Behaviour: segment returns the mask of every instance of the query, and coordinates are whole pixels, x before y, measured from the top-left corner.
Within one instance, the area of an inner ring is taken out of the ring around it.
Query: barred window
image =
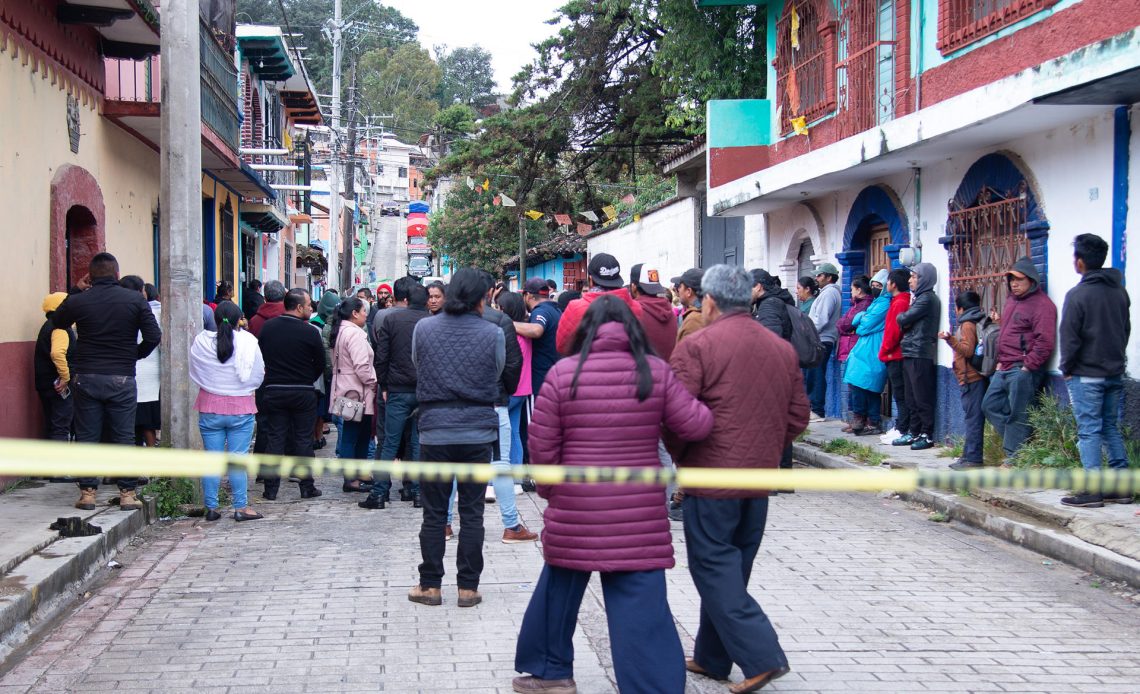
[[[1016,260],[1030,254],[1030,244],[1024,231],[1027,215],[1028,201],[1027,186],[1024,179],[1016,189],[1002,192],[985,186],[971,204],[963,206],[953,199],[950,203],[947,229],[950,240],[948,247],[950,255],[950,287],[954,296],[960,291],[973,290],[981,295],[983,309],[988,312],[992,307],[1001,310],[1008,293],[1005,276]]]
[[[937,46],[943,54],[952,52],[994,33],[1027,17],[1054,6],[1059,0],[940,0],[939,7],[938,34]]]
[[[896,0],[842,0],[839,24],[839,106],[842,116],[842,136],[849,136],[872,128],[893,118],[895,109]]]
[[[787,134],[793,130],[792,119],[803,117],[808,123],[835,111],[835,79],[836,57],[834,12],[829,0],[789,0],[777,22],[776,54],[775,65],[777,76],[777,102],[780,108],[780,134]]]

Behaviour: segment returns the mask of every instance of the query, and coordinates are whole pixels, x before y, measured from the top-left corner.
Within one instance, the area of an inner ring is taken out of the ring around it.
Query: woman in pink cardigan
[[[370,308],[359,298],[351,297],[343,300],[335,310],[329,341],[332,357],[332,388],[330,402],[335,403],[340,396],[364,403],[364,415],[359,422],[344,421],[337,447],[337,457],[349,459],[366,459],[371,437],[378,383],[373,361],[374,353],[364,329]],[[344,492],[368,492],[371,484],[361,475],[354,479],[346,475],[343,487]]]
[[[545,565],[525,615],[516,650],[515,670],[532,675],[514,679],[514,692],[574,693],[572,639],[582,598],[592,571],[600,573],[618,687],[623,693],[684,692],[686,678],[683,652],[666,598],[665,570],[674,566],[672,536],[661,484],[562,484],[537,486],[539,495],[547,499],[542,536]],[[664,360],[652,355],[643,328],[622,299],[602,295],[589,306],[572,340],[575,356],[558,361],[548,373],[535,404],[528,445],[532,464],[659,468],[658,443],[663,425],[686,442],[705,439],[714,425],[710,410],[689,393]]]

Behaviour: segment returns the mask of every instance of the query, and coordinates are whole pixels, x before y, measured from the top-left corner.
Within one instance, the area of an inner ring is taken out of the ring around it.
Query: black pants
[[[906,357],[903,361],[903,368],[906,381],[906,396],[910,418],[910,433],[916,436],[923,435],[933,439],[934,431],[934,416],[936,400],[936,369],[933,359],[915,358]],[[900,433],[908,433],[900,428]]]
[[[460,523],[457,551],[457,584],[460,589],[477,590],[483,566],[482,547],[485,533],[483,522],[486,482],[458,482],[458,508]],[[444,574],[445,534],[449,498],[452,490],[452,480],[442,481],[421,481],[420,492],[423,508],[423,517],[420,534],[422,562],[419,566],[420,585],[426,588],[440,588]],[[492,443],[479,444],[421,445],[420,450],[423,461],[444,462],[491,463],[493,450]]]
[[[98,443],[102,441],[105,428],[108,435],[107,441],[114,444],[133,446],[135,437],[135,423],[137,390],[134,376],[124,376],[97,374],[74,374],[70,387],[73,399],[75,436],[78,443]],[[120,491],[134,490],[137,485],[137,477],[115,479]],[[99,484],[99,478],[81,478],[77,481],[80,488],[96,488]]]
[[[258,390],[256,398],[259,417],[259,443],[264,438],[264,453],[282,455],[288,454],[308,458],[314,456],[312,435],[317,415],[317,393],[314,389],[263,388]],[[266,492],[275,492],[279,487],[280,479],[274,470],[262,470]],[[300,487],[305,488],[313,486],[312,476],[306,469],[294,470],[295,476],[301,478]]]
[[[684,502],[684,528],[690,572],[701,599],[699,628],[695,639],[694,660],[714,676],[727,678],[734,662],[739,665],[745,677],[749,678],[786,666],[788,662],[771,623],[757,602],[746,590],[755,558],[763,537],[768,507],[768,498],[738,499],[713,499],[686,495]]]
[[[74,408],[72,398],[62,398],[54,389],[37,390],[41,403],[45,424],[45,437],[50,440],[66,442],[70,440],[73,423]]]
[[[978,463],[984,463],[983,449],[985,417],[982,405],[988,386],[988,380],[984,378],[976,382],[960,386],[961,392],[961,399],[965,417],[965,435],[962,459],[967,462]]]
[[[908,404],[907,389],[902,360],[886,362],[888,376],[895,405],[895,427],[903,436],[911,431],[911,414]]]

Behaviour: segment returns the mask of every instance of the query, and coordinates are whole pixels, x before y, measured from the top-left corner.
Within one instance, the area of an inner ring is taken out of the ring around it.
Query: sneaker
[[[1104,501],[1102,495],[1084,491],[1078,491],[1069,496],[1063,497],[1060,502],[1063,506],[1089,508],[1099,508],[1104,506]]]
[[[525,676],[512,679],[512,688],[514,692],[522,694],[577,694],[576,684],[573,679],[545,680],[532,676]]]
[[[527,478],[522,481],[521,485],[523,492],[536,492],[536,485],[533,479]]]
[[[962,471],[974,469],[980,469],[984,467],[983,463],[977,462],[967,461],[963,459],[960,459],[949,465],[949,469],[957,471]]]
[[[528,530],[525,526],[520,523],[513,528],[508,528],[503,531],[502,542],[505,544],[516,544],[536,541],[539,538],[537,534]]]
[[[409,591],[408,596],[409,601],[430,606],[438,606],[442,604],[441,588],[426,588],[418,584]]]
[[[74,504],[75,508],[82,510],[95,510],[97,503],[97,488],[80,488],[80,498]]]
[[[484,499],[486,503],[495,503],[496,499],[494,488],[489,484],[486,489]]]
[[[683,513],[682,507],[678,506],[675,508],[670,507],[667,512],[668,516],[671,521],[679,522],[683,522],[684,518]]]
[[[915,437],[908,433],[907,433],[893,440],[891,443],[892,446],[908,446],[912,445],[916,441]]]
[[[925,434],[915,437],[910,447],[913,450],[925,450],[933,447],[934,444]]]
[[[809,423],[821,423],[826,421],[826,417],[821,414],[813,413],[809,419]]]
[[[458,589],[458,596],[457,605],[462,608],[469,607],[473,607],[481,603],[482,599],[481,595],[477,590],[469,589]]]
[[[1129,504],[1133,503],[1133,494],[1124,494],[1117,492],[1104,492],[1100,495],[1105,503],[1123,504]]]
[[[143,503],[136,495],[135,490],[120,490],[119,505],[120,510],[126,511],[139,510],[143,508]]]
[[[447,524],[445,527],[445,541],[449,541],[453,539],[454,535],[451,524]]]

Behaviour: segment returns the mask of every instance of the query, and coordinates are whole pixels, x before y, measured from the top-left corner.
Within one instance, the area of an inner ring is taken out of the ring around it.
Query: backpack
[[[977,323],[977,344],[974,354],[970,359],[970,366],[984,377],[992,377],[996,371],[997,361],[998,341],[1001,326],[987,317]]]
[[[823,362],[827,352],[820,339],[813,322],[809,316],[798,308],[792,305],[785,304],[792,328],[791,335],[789,341],[795,350],[801,368],[816,368]]]

